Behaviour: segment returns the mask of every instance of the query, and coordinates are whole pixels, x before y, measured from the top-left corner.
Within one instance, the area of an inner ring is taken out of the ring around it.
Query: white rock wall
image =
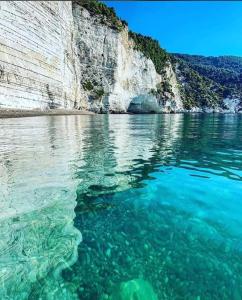
[[[119,32],[110,28],[103,24],[99,18],[95,16],[91,16],[87,10],[74,4],[73,11],[77,41],[78,54],[82,72],[80,81],[84,88],[85,97],[88,109],[96,111],[126,112],[129,108],[131,102],[135,102],[137,106],[141,106],[144,111],[167,111],[170,105],[172,110],[180,110],[182,106],[175,75],[170,64],[166,70],[166,76],[170,81],[172,86],[172,90],[175,96],[168,101],[167,106],[161,107],[160,103],[157,98],[151,95],[151,90],[156,88],[159,83],[164,80],[161,75],[157,74],[153,62],[145,57],[141,52],[134,50],[134,46],[133,41],[129,39],[127,29]],[[97,91],[102,91],[102,97]]]
[[[0,4],[0,107],[19,108],[40,108],[40,109],[64,107],[69,108],[74,107],[80,94],[76,83],[78,72],[75,68],[75,50],[73,47],[73,22],[71,1],[64,2],[60,1],[2,1]]]
[[[114,75],[118,65],[118,49],[120,36],[118,32],[101,23],[99,19],[90,15],[88,11],[78,5],[73,5],[73,14],[75,26],[76,38],[76,46],[77,44],[79,62],[82,71],[81,73],[80,82],[83,87],[84,96],[86,104],[86,108],[95,111],[99,112],[100,110],[109,111],[110,101],[109,97],[113,92],[115,80],[120,80]],[[99,97],[99,91],[103,91],[105,94]],[[118,102],[123,101],[120,98]]]
[[[104,25],[98,17],[90,16],[89,12],[77,5],[72,6],[71,1],[1,1],[0,6],[0,108],[42,109],[55,108],[70,108],[87,109],[98,112],[126,112],[132,103],[138,104],[144,112],[153,111],[160,111],[179,110],[181,103],[178,89],[176,87],[176,78],[171,66],[167,66],[166,74],[171,83],[174,94],[174,99],[170,98],[165,105],[150,93],[164,78],[157,74],[153,62],[145,57],[141,52],[134,50],[133,41],[128,38],[128,30],[126,29],[120,32]]]
[[[227,112],[231,113],[235,113],[241,110],[241,106],[240,103],[241,103],[240,99],[235,98],[229,99],[231,98],[225,98],[227,99],[223,99],[224,111]]]
[[[172,92],[174,96],[168,101],[167,101],[165,106],[163,109],[165,112],[169,110],[171,110],[175,112],[179,112],[183,111],[183,105],[179,89],[178,84],[177,78],[175,73],[171,65],[172,64],[169,64],[166,69],[166,75],[169,82],[170,83]]]
[[[117,68],[115,69],[114,76],[115,81],[112,93],[109,98],[110,108],[111,111],[119,110],[123,111],[127,111],[131,102],[135,100],[142,99],[152,98],[152,95],[150,93],[151,89],[155,89],[157,84],[161,81],[161,76],[156,73],[155,67],[152,61],[144,56],[141,52],[134,50],[133,46],[133,42],[128,38],[128,32],[129,31],[125,30],[119,34],[117,49]]]

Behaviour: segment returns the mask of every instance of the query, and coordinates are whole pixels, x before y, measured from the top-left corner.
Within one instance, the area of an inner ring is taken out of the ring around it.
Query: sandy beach
[[[44,116],[48,116],[73,115],[91,115],[95,113],[87,111],[79,110],[68,110],[62,109],[44,110],[46,111],[38,110],[23,110],[17,109],[19,110],[9,109],[0,109],[0,118],[14,118],[25,117]]]

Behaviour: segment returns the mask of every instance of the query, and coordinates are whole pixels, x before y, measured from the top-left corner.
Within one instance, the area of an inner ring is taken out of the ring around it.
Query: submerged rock
[[[158,300],[158,298],[149,282],[146,281],[141,279],[134,279],[129,281],[121,283],[117,289],[112,295],[110,299],[111,300]]]

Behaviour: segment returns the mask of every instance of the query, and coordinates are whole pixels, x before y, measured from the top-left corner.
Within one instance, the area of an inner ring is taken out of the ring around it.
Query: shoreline
[[[35,109],[31,110],[15,109],[0,109],[0,119],[11,118],[33,117],[44,116],[60,116],[67,115],[65,116],[72,115],[95,115],[100,113],[95,113],[90,111],[82,110],[73,110],[59,109],[41,110]],[[241,114],[241,112],[223,111],[218,112],[216,111],[209,111],[211,112],[203,111],[179,111],[175,112],[161,112],[153,113],[155,112],[146,113],[142,112],[136,113],[131,112],[115,113],[114,112],[110,113],[115,115],[118,114],[126,114],[130,115],[145,114],[143,115],[152,114]]]
[[[89,111],[79,110],[69,110],[63,109],[43,110],[36,110],[12,109],[0,109],[0,119],[7,118],[15,118],[28,117],[47,116],[53,116],[72,115],[95,115],[95,113]]]

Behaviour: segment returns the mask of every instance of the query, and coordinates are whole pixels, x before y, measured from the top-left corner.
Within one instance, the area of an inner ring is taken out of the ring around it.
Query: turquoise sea
[[[61,116],[6,119],[0,119],[0,299],[13,300],[34,299],[59,300],[79,299],[88,300],[191,300],[242,300],[242,115],[228,114],[173,114],[169,115],[107,115]]]

